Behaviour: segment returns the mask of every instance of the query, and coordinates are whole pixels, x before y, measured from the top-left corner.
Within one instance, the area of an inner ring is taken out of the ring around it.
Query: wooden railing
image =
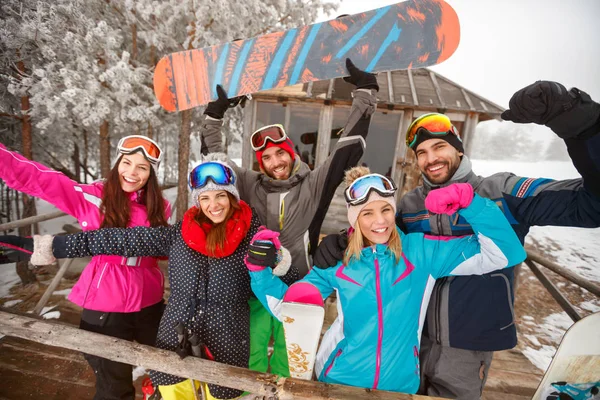
[[[587,290],[600,298],[600,286],[583,278],[569,270],[551,261],[547,260],[539,254],[532,251],[527,251],[527,258],[525,263],[531,270],[545,288],[574,322],[579,321],[582,317],[568,300],[552,282],[548,277],[536,264],[542,265],[571,282]]]
[[[379,400],[416,400],[437,399],[432,397],[405,394],[366,389],[291,378],[281,378],[275,375],[252,371],[190,356],[182,360],[173,352],[135,343],[120,339],[78,329],[68,325],[40,320],[25,316],[0,311],[0,333],[44,344],[83,352],[112,360],[191,379],[246,391],[271,400],[279,399],[354,400],[366,399]]]

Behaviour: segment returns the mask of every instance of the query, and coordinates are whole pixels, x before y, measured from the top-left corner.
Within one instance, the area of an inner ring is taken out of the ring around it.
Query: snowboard
[[[323,300],[319,291],[311,283],[297,283],[290,286],[283,299],[281,313],[286,343],[290,377],[311,380],[313,371],[324,318],[324,311]]]
[[[600,388],[600,311],[582,319],[571,326],[564,336],[532,400],[547,400],[552,393],[563,391],[575,399],[589,399],[587,391],[592,396],[594,385]]]
[[[350,58],[358,68],[374,73],[385,71],[432,66],[449,58],[457,48],[460,38],[459,20],[453,8],[442,0],[412,0],[324,22],[209,47],[173,53],[162,58],[156,66],[154,74],[154,92],[161,106],[168,111],[180,111],[203,105],[217,99],[216,84],[222,85],[230,98],[279,87],[346,76],[345,59]]]

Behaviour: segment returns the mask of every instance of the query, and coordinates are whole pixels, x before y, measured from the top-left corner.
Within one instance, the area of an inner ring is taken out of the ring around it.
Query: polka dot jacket
[[[248,301],[252,295],[249,274],[243,260],[251,239],[258,230],[260,224],[253,209],[251,224],[245,237],[233,254],[222,258],[211,258],[192,249],[184,242],[181,232],[182,221],[170,227],[145,227],[104,229],[65,236],[65,251],[69,258],[100,254],[116,254],[126,256],[169,256],[168,274],[170,282],[171,294],[159,327],[156,347],[174,351],[179,343],[174,327],[178,322],[182,322],[190,334],[196,333],[214,356],[215,361],[248,369],[249,351],[249,310]],[[182,382],[185,378],[150,370],[150,375],[154,384],[170,385]],[[209,384],[210,394],[219,399],[233,398],[241,395],[242,391]],[[288,284],[298,279],[298,271],[293,266],[283,278]]]

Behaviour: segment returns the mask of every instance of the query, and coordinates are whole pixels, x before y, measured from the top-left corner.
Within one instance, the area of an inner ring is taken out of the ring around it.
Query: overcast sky
[[[461,40],[457,51],[446,61],[431,69],[506,108],[511,95],[520,88],[540,79],[559,81],[569,88],[575,86],[589,93],[595,101],[600,101],[600,0],[446,0],[457,12],[461,26]],[[397,3],[393,0],[342,0],[336,14],[321,19],[326,20],[341,14],[352,14]]]

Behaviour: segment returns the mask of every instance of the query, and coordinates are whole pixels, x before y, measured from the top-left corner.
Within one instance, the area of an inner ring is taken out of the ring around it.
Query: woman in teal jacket
[[[484,274],[494,270],[512,266],[524,260],[526,256],[524,249],[503,214],[494,203],[475,194],[470,184],[456,184],[430,192],[426,204],[430,213],[458,214],[471,224],[476,234],[457,238],[436,237],[420,233],[404,234],[395,225],[396,202],[394,182],[381,175],[370,174],[367,167],[355,167],[346,173],[348,216],[352,229],[344,259],[335,267],[327,269],[314,268],[306,277],[291,286],[297,291],[299,284],[307,295],[311,293],[324,299],[336,290],[338,302],[338,317],[323,337],[317,356],[315,370],[319,381],[376,389],[409,393],[416,393],[419,386],[419,360],[420,338],[427,305],[435,280],[444,276]],[[266,308],[277,318],[280,303],[289,287],[272,274],[271,263],[263,257],[270,251],[257,251],[251,244],[246,262],[250,272],[253,291]],[[256,245],[277,247],[262,241]]]

